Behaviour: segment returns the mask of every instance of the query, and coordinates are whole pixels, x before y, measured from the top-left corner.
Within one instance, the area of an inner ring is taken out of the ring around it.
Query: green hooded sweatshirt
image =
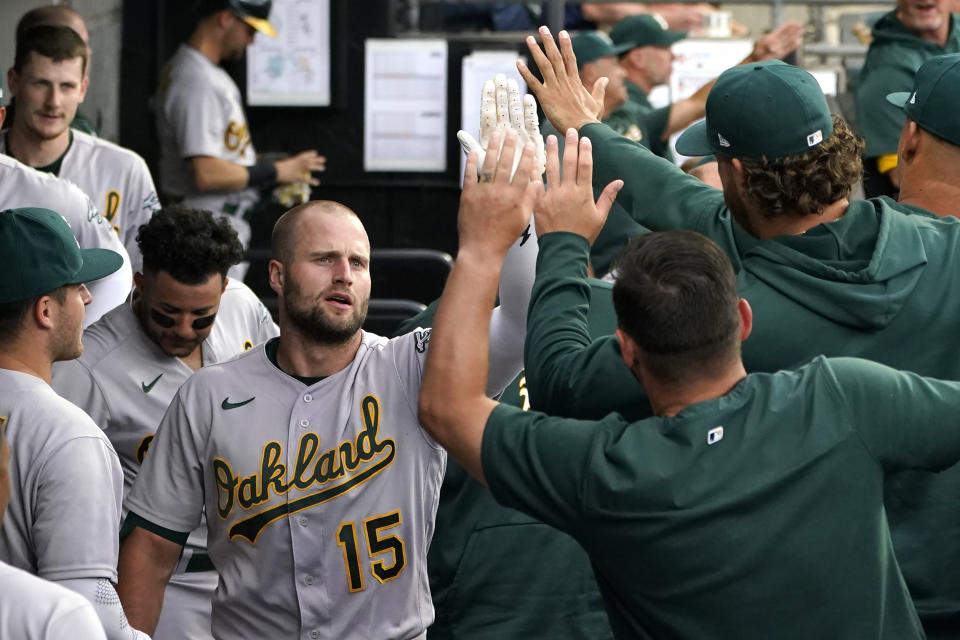
[[[960,294],[960,219],[939,217],[885,198],[852,202],[841,219],[814,227],[801,235],[756,239],[734,222],[720,190],[709,187],[600,124],[589,124],[580,130],[594,142],[594,185],[625,179],[617,201],[640,224],[652,230],[687,228],[711,237],[730,256],[737,274],[741,294],[754,308],[754,330],[742,347],[747,372],[771,372],[801,365],[819,355],[860,357],[924,375],[953,380],[960,379]],[[616,410],[633,419],[650,410],[641,389],[621,358],[614,336],[593,340],[584,332],[583,308],[590,303],[589,290],[578,284],[588,249],[583,239],[563,232],[541,236],[537,278],[530,303],[525,351],[527,382],[533,408],[553,415],[596,419]],[[929,637],[939,626],[950,629],[942,637],[960,637],[960,555],[955,548],[960,532],[960,464],[938,474],[911,471],[896,474],[887,485],[885,503],[898,560]]]
[[[613,633],[587,553],[572,537],[509,507],[500,506],[486,487],[478,482],[450,456],[440,494],[435,528],[428,555],[428,575],[437,618],[428,631],[428,640],[474,640],[522,638],[529,640],[612,639]],[[600,303],[588,316],[589,332],[600,337],[616,329],[609,283],[591,279],[586,286]],[[523,371],[502,393],[499,401],[526,410],[529,406]],[[395,335],[432,325],[437,303],[433,303],[424,311],[401,324]]]
[[[960,52],[960,31],[957,27],[957,15],[950,14],[951,23],[947,41],[943,47],[914,35],[896,16],[896,11],[891,11],[883,16],[875,25],[872,31],[873,39],[862,68],[856,93],[857,122],[862,136],[866,142],[865,157],[872,158],[896,153],[900,131],[905,119],[902,109],[887,102],[885,98],[890,92],[910,91],[913,85],[914,75],[923,62],[934,56]]]

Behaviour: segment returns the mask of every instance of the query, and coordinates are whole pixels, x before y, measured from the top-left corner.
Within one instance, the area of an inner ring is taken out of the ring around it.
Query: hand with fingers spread
[[[581,82],[569,34],[565,30],[559,33],[559,49],[547,27],[541,26],[539,32],[543,45],[543,51],[532,36],[527,37],[526,44],[543,77],[543,82],[539,81],[521,60],[517,62],[518,69],[530,89],[536,96],[547,117],[558,131],[565,131],[569,128],[580,129],[584,124],[599,122],[603,111],[605,90],[608,78],[600,78],[589,91]]]
[[[518,135],[512,128],[504,132],[497,130],[490,134],[483,164],[478,172],[478,154],[472,151],[467,158],[458,221],[460,252],[477,250],[491,259],[501,259],[527,226],[530,214],[543,188],[539,173],[534,173],[535,149],[532,142],[526,142],[521,148]],[[519,147],[521,151],[519,163],[515,175],[512,171],[513,158]]]
[[[527,94],[521,99],[518,83],[513,78],[509,79],[503,74],[497,74],[493,80],[488,80],[484,83],[481,99],[481,118],[478,142],[468,131],[460,130],[457,135],[458,140],[467,155],[472,151],[478,152],[478,167],[483,166],[487,147],[492,133],[512,129],[518,133],[519,141],[511,169],[515,172],[520,161],[521,152],[527,142],[533,142],[535,149],[535,166],[538,171],[538,175],[542,175],[545,165],[544,141],[539,129],[536,102],[532,95]]]
[[[592,244],[602,228],[617,194],[623,185],[623,180],[616,180],[606,185],[595,204],[593,197],[592,179],[593,169],[592,146],[588,137],[579,138],[576,129],[567,129],[561,169],[557,139],[549,135],[546,146],[547,160],[546,172],[547,184],[545,193],[539,200],[535,210],[539,235],[557,231],[566,231],[583,236]]]
[[[310,185],[317,186],[320,181],[310,175],[314,172],[325,171],[326,157],[320,155],[314,150],[309,150],[275,162],[277,174],[276,179],[277,183],[291,183],[306,182]]]
[[[773,59],[781,59],[799,48],[803,40],[803,25],[795,21],[789,21],[757,39],[750,57],[751,61],[755,62]]]

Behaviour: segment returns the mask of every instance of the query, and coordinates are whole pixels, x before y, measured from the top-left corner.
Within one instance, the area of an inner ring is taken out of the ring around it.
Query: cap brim
[[[702,156],[714,153],[708,141],[707,134],[706,121],[702,120],[687,128],[678,138],[676,142],[676,151],[680,154],[686,156]]]
[[[103,278],[117,271],[123,265],[123,259],[121,255],[108,249],[90,248],[80,250],[83,261],[81,268],[72,280],[72,284],[77,284],[89,282]]]
[[[244,21],[255,29],[271,37],[276,37],[276,32],[272,25],[266,20],[261,18],[251,17],[241,17]]]
[[[911,92],[895,92],[886,95],[886,100],[890,103],[898,107],[904,107],[910,99]]]

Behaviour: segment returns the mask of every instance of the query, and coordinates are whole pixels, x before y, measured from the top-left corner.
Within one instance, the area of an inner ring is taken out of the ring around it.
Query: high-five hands
[[[527,226],[530,214],[543,189],[540,173],[535,166],[536,147],[533,142],[528,141],[521,145],[518,134],[513,128],[502,131],[498,129],[490,133],[482,164],[477,150],[471,150],[467,156],[458,219],[460,251],[476,250],[491,260],[502,258]],[[516,159],[516,171],[512,170]]]
[[[599,122],[603,110],[605,89],[608,82],[606,77],[599,78],[590,91],[584,87],[580,79],[575,56],[569,34],[561,30],[558,37],[560,44],[559,49],[547,26],[540,26],[539,33],[543,46],[543,51],[532,36],[526,37],[526,44],[543,77],[543,82],[539,81],[521,60],[517,62],[518,70],[530,89],[536,96],[547,117],[557,130],[562,132],[570,128],[579,129],[585,124]]]
[[[474,150],[478,155],[478,168],[483,166],[491,137],[494,132],[498,130],[502,134],[509,130],[515,131],[518,137],[518,142],[513,160],[512,171],[516,172],[521,158],[521,152],[528,141],[534,145],[534,166],[538,171],[537,176],[542,175],[545,165],[544,141],[539,129],[536,102],[532,95],[527,94],[521,99],[518,83],[512,79],[507,79],[504,74],[497,74],[493,80],[487,80],[483,86],[481,100],[481,118],[478,142],[468,131],[460,130],[457,135],[458,140],[467,155]],[[501,145],[505,139],[501,137]]]
[[[562,166],[555,136],[549,136],[546,146],[546,172],[548,185],[545,190],[535,163],[535,145],[529,141],[520,147],[518,133],[509,128],[504,135],[499,129],[490,135],[483,163],[478,172],[478,155],[474,150],[468,154],[458,220],[461,251],[475,251],[491,260],[504,255],[526,226],[530,211],[535,209],[538,222],[538,232],[567,231],[581,235],[592,243],[601,229],[618,192],[623,185],[621,179],[607,184],[597,201],[593,200],[592,175],[593,163],[591,141],[587,138],[579,138],[575,129],[567,130]],[[516,173],[511,170],[518,147],[522,150]]]
[[[572,128],[567,130],[561,170],[557,139],[552,135],[548,136],[546,148],[547,160],[546,171],[547,187],[535,207],[538,233],[542,235],[553,231],[566,231],[583,236],[592,244],[600,232],[618,192],[623,186],[623,180],[616,180],[606,185],[595,204],[593,197],[592,172],[593,168],[592,147],[591,141],[585,137],[578,138],[578,132]]]

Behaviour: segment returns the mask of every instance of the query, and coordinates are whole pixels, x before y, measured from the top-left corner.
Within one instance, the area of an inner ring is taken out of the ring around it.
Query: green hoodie
[[[580,130],[594,141],[594,184],[625,179],[618,201],[638,223],[651,229],[688,228],[712,238],[728,253],[737,272],[741,294],[755,311],[753,333],[742,345],[747,372],[772,371],[804,364],[816,356],[857,356],[932,377],[960,380],[960,359],[957,355],[960,291],[960,219],[922,215],[887,198],[852,202],[843,217],[799,235],[757,240],[733,221],[722,194],[597,123]],[[583,332],[582,305],[589,303],[589,291],[572,283],[581,275],[587,251],[586,242],[570,234],[558,233],[541,236],[537,278],[531,300],[524,358],[532,408],[556,415],[595,419],[615,410],[632,417],[650,409],[637,383],[621,360],[614,336],[591,341]],[[885,501],[898,559],[929,636],[939,621],[952,626],[945,637],[960,637],[960,555],[955,550],[960,534],[960,469],[959,465],[939,474],[913,472],[897,474],[887,486]]]
[[[897,17],[895,10],[884,15],[872,29],[873,40],[862,68],[856,93],[856,106],[858,126],[867,146],[865,156],[871,158],[896,153],[899,136],[905,117],[901,109],[887,102],[885,98],[888,93],[911,90],[915,73],[924,61],[938,55],[960,52],[960,31],[957,27],[958,15],[950,14],[951,23],[947,42],[943,47],[914,35]]]
[[[610,640],[613,634],[587,554],[573,538],[514,509],[499,505],[486,487],[478,482],[452,458],[448,458],[428,559],[428,575],[437,618],[428,631],[428,640],[473,640],[523,638],[529,640],[572,640],[582,638]],[[615,330],[615,318],[610,300],[611,284],[591,279],[587,286],[601,303],[589,315],[588,322],[592,335],[605,335]],[[523,371],[502,393],[499,401],[526,410],[529,406]],[[403,323],[396,332],[397,336],[419,327],[431,326],[437,305],[435,301],[424,311]]]

